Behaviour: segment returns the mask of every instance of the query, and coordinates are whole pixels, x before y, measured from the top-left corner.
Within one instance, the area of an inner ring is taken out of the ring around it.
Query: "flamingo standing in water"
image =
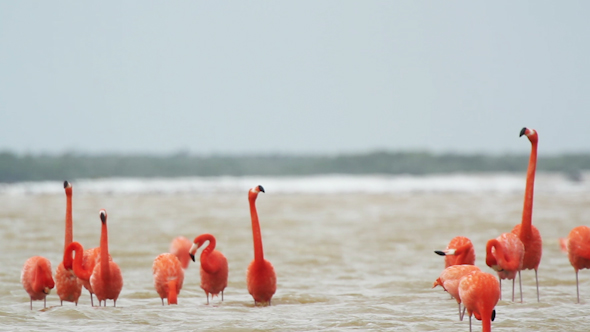
[[[189,252],[193,243],[192,244],[190,240],[183,236],[179,236],[174,238],[170,245],[169,252],[177,256],[181,263],[183,269],[186,269],[188,266],[191,258],[190,257]]]
[[[532,225],[532,212],[535,174],[537,161],[537,155],[538,135],[537,131],[533,129],[529,129],[525,127],[520,131],[520,136],[526,135],[531,143],[531,152],[527,172],[525,194],[522,218],[522,222],[514,227],[511,232],[519,236],[525,248],[525,254],[522,269],[534,269],[536,282],[537,294],[537,300],[540,301],[539,296],[538,276],[537,273],[542,254],[542,241],[540,233],[536,227]],[[520,281],[520,269],[518,272]]]
[[[514,281],[517,273],[522,267],[524,255],[524,246],[518,237],[512,233],[503,233],[498,238],[489,240],[486,246],[486,264],[497,272],[499,280],[500,289],[501,291],[501,279],[513,280],[512,295],[512,301],[514,301]],[[522,288],[521,290],[521,303],[522,301]]]
[[[90,279],[90,283],[95,295],[99,301],[99,307],[102,300],[106,307],[106,300],[110,299],[114,300],[114,306],[116,306],[116,300],[117,300],[123,285],[123,278],[119,267],[116,263],[109,259],[108,244],[107,217],[106,210],[101,209],[99,214],[102,224],[100,246],[100,262],[95,266]]]
[[[177,304],[177,297],[183,285],[184,277],[184,271],[180,262],[176,255],[169,253],[163,253],[156,257],[152,266],[154,282],[154,286],[162,301],[162,305],[164,305],[164,298],[167,298],[168,304]]]
[[[253,296],[255,304],[260,303],[266,303],[271,304],[271,299],[276,290],[276,274],[272,265],[269,261],[265,260],[263,250],[259,221],[255,203],[257,197],[260,192],[265,192],[263,187],[259,185],[250,189],[248,195],[250,210],[252,225],[254,249],[254,259],[249,265],[247,273],[247,285],[249,293]]]
[[[21,273],[21,282],[24,288],[30,297],[30,308],[32,311],[32,300],[44,300],[44,308],[46,308],[46,297],[54,287],[55,285],[52,275],[51,265],[49,260],[40,256],[33,256],[26,261]]]
[[[467,237],[461,236],[457,236],[452,239],[445,250],[438,250],[434,252],[437,254],[445,257],[445,268],[454,265],[460,265],[464,264],[473,265],[475,261],[475,251],[472,243]]]
[[[581,269],[590,268],[590,227],[584,226],[578,226],[571,230],[564,244],[562,241],[562,246],[568,253],[568,257],[571,264],[574,268],[576,276],[577,300],[578,304],[580,302],[579,298],[579,294],[578,271]]]
[[[72,206],[72,186],[68,181],[64,181],[64,187],[67,199],[66,204],[65,231],[64,257],[62,261],[56,269],[55,280],[56,291],[60,299],[61,306],[64,301],[74,302],[77,305],[81,292],[82,284],[71,269],[72,263],[71,251],[68,256],[66,249],[69,244],[73,242],[73,229]],[[63,267],[67,264],[70,268]]]
[[[221,292],[221,299],[223,302],[223,294],[224,290],[227,286],[228,278],[228,263],[226,258],[222,253],[215,249],[216,244],[216,240],[214,236],[210,234],[201,234],[194,239],[192,246],[189,252],[190,258],[195,262],[195,253],[206,241],[210,241],[206,248],[202,251],[200,258],[201,270],[200,268],[201,284],[201,288],[205,291],[207,298],[207,304],[209,304],[209,294],[213,296],[217,295]]]
[[[463,304],[466,309],[470,319],[470,332],[471,330],[471,317],[473,313],[475,318],[482,321],[482,332],[491,332],[491,322],[495,317],[495,312],[494,308],[499,300],[501,291],[498,280],[491,274],[479,271],[468,275],[461,279],[459,286],[459,295]]]
[[[480,270],[477,266],[473,265],[451,265],[444,270],[436,280],[433,284],[433,288],[440,285],[446,291],[456,300],[458,304],[459,314],[459,318],[462,322],[465,310],[466,309],[461,310],[461,299],[459,295],[459,284],[462,278],[470,274]]]

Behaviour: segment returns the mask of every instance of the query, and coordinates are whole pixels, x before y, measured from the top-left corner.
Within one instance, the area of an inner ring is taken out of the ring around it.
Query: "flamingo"
[[[46,308],[46,297],[54,287],[55,285],[52,275],[50,261],[46,258],[39,256],[33,256],[26,261],[21,273],[21,282],[25,290],[30,295],[30,308],[32,311],[32,301],[44,299],[44,308]]]
[[[526,135],[531,143],[531,152],[527,172],[523,211],[521,224],[516,225],[511,232],[519,236],[525,248],[525,254],[522,269],[534,269],[535,275],[538,302],[539,302],[538,269],[542,254],[542,241],[540,233],[536,227],[532,225],[532,212],[535,174],[537,161],[537,156],[538,134],[536,130],[524,127],[520,132],[520,136]],[[518,272],[520,281],[520,269]]]
[[[445,257],[445,268],[454,265],[460,265],[464,264],[473,265],[475,261],[475,251],[472,243],[467,237],[461,236],[457,236],[452,239],[445,250],[438,250],[434,252],[437,254]]]
[[[162,305],[164,305],[164,298],[167,298],[168,304],[178,304],[177,297],[183,285],[184,277],[184,271],[180,261],[174,254],[168,253],[164,253],[157,256],[154,261],[152,268],[154,281],[154,286],[162,301]]]
[[[201,267],[200,271],[201,281],[201,287],[205,292],[207,296],[207,304],[209,304],[209,294],[213,296],[217,295],[221,292],[221,299],[223,302],[223,294],[224,290],[227,286],[228,278],[228,263],[226,258],[222,253],[215,249],[216,244],[216,240],[214,236],[210,234],[201,234],[194,239],[192,246],[189,252],[190,258],[195,262],[195,253],[206,241],[210,241],[206,248],[202,251],[200,258]]]
[[[265,192],[263,187],[259,185],[249,190],[248,195],[250,210],[252,225],[254,249],[254,259],[250,264],[247,271],[247,286],[249,292],[253,297],[256,306],[258,302],[271,304],[271,299],[276,290],[276,274],[271,263],[264,259],[263,247],[262,243],[259,220],[255,204],[259,192]]]
[[[68,256],[65,249],[73,240],[73,229],[72,206],[72,186],[68,181],[64,181],[64,187],[67,199],[66,204],[65,231],[64,257],[62,262],[57,267],[55,275],[55,281],[56,291],[60,299],[60,303],[62,306],[64,301],[74,302],[77,306],[79,298],[81,294],[82,283],[78,279],[71,268],[67,269],[63,266],[67,263],[70,267],[72,265],[71,260],[72,262],[71,254]]]
[[[486,264],[497,272],[500,286],[501,288],[501,279],[513,280],[512,295],[512,301],[514,301],[514,281],[517,273],[522,267],[524,255],[524,246],[518,237],[512,233],[504,233],[495,239],[492,239],[487,242],[486,249]],[[522,301],[522,289],[521,291],[521,303]]]
[[[466,309],[461,310],[461,299],[459,295],[458,287],[461,280],[465,276],[480,270],[477,266],[473,265],[451,265],[444,270],[436,280],[433,284],[433,288],[439,285],[446,291],[456,300],[458,304],[459,314],[459,318],[462,322],[465,310]]]
[[[186,269],[188,267],[190,260],[189,251],[191,248],[192,244],[189,239],[183,236],[179,236],[174,238],[170,245],[169,252],[177,256],[181,263],[183,269]]]
[[[100,246],[100,261],[94,268],[90,279],[90,283],[95,295],[99,301],[99,307],[102,300],[106,307],[106,300],[110,299],[114,300],[114,306],[116,306],[116,300],[117,300],[123,285],[123,278],[119,266],[113,261],[109,259],[108,246],[107,213],[105,209],[101,209],[99,213],[102,224]]]
[[[462,278],[459,284],[459,295],[463,304],[466,309],[470,319],[470,332],[471,332],[471,317],[473,313],[475,318],[482,321],[482,332],[491,332],[491,323],[495,318],[495,312],[494,308],[499,300],[501,294],[500,287],[498,280],[491,274],[479,271],[468,275]]]
[[[581,269],[590,268],[590,227],[584,226],[578,226],[571,230],[568,237],[562,245],[567,251],[569,260],[575,271],[576,277],[577,299],[577,303],[580,303],[579,294],[578,271]]]

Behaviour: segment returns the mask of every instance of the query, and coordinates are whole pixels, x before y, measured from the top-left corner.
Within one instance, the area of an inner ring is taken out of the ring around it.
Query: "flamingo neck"
[[[206,248],[202,251],[200,260],[201,266],[205,271],[209,273],[213,273],[217,271],[218,267],[216,266],[215,262],[211,262],[209,258],[211,254],[214,250],[216,246],[216,239],[210,234],[205,234],[201,236],[201,241],[210,241]]]
[[[491,316],[488,314],[483,314],[482,317],[482,332],[491,332]]]
[[[487,241],[486,250],[486,264],[490,267],[492,267],[498,264],[496,258],[492,253],[492,247],[497,246],[498,241],[494,239]],[[496,247],[496,255],[498,255],[498,251]]]
[[[527,172],[525,193],[521,227],[521,239],[531,234],[532,232],[532,214],[533,204],[534,184],[537,160],[537,142],[531,142],[531,152]]]
[[[89,281],[92,271],[91,269],[85,270],[83,266],[83,247],[77,242],[73,242],[67,247],[65,255],[69,256],[71,261],[72,251],[75,251],[75,256],[73,262],[73,267],[74,273],[78,279]],[[64,267],[68,268],[65,262],[65,257],[64,260]]]
[[[455,250],[455,256],[456,256],[458,261],[462,261],[464,257],[466,257],[472,245],[470,244],[466,244],[460,247]]]
[[[66,213],[65,222],[65,239],[64,250],[73,240],[73,229],[72,206],[72,198],[71,187],[69,191],[69,192],[66,193],[67,199]]]
[[[170,280],[169,280],[167,284],[168,284],[168,304],[177,304],[177,279],[175,278]]]
[[[106,280],[110,279],[110,266],[109,262],[108,241],[108,233],[107,229],[106,222],[103,222],[102,224],[100,245],[101,269],[102,278]]]
[[[45,280],[43,268],[42,268],[41,264],[37,264],[35,271],[33,285],[33,289],[37,292],[42,292],[44,289],[44,280]]]
[[[249,201],[250,211],[252,223],[253,239],[254,245],[254,260],[257,262],[263,262],[264,260],[263,248],[259,220],[255,203],[256,197],[249,196]]]

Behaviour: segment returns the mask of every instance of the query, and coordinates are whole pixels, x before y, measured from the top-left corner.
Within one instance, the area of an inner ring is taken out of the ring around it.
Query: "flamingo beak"
[[[526,134],[527,128],[525,127],[523,127],[520,132],[519,138],[520,137],[521,137]]]
[[[193,244],[190,250],[189,249],[189,254],[193,262],[195,262],[195,254],[197,250],[200,247],[195,243],[193,243]]]

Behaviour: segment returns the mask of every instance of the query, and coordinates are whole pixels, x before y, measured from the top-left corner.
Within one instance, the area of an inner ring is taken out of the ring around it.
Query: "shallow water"
[[[30,330],[63,331],[87,329],[144,331],[147,325],[165,330],[184,329],[207,331],[282,331],[322,330],[468,331],[468,321],[458,322],[456,303],[440,288],[430,288],[444,267],[443,259],[432,252],[444,248],[453,236],[462,235],[469,237],[476,247],[476,265],[486,272],[493,272],[485,263],[485,243],[520,222],[523,192],[496,190],[480,192],[453,190],[358,193],[348,191],[340,193],[273,192],[273,187],[260,182],[268,192],[260,195],[257,201],[266,258],[272,262],[277,273],[278,287],[270,307],[255,307],[246,287],[245,271],[254,254],[246,191],[229,190],[217,192],[184,191],[174,192],[88,190],[74,182],[74,239],[87,247],[98,246],[100,233],[99,208],[108,210],[110,253],[123,272],[124,286],[116,307],[90,307],[88,291],[84,290],[77,308],[72,302],[60,306],[55,290],[47,298],[48,309],[43,311],[43,301],[32,302],[34,310],[29,310],[29,299],[20,282],[20,272],[26,258],[39,254],[50,259],[54,270],[61,260],[64,236],[65,195],[62,189],[49,193],[4,192],[0,194],[0,249],[2,253],[2,268],[0,272],[0,330]],[[543,257],[539,270],[541,302],[537,304],[533,271],[523,271],[523,303],[509,302],[511,284],[503,283],[503,300],[497,306],[497,318],[492,324],[493,331],[587,331],[590,324],[590,271],[580,271],[581,304],[576,304],[575,275],[566,255],[559,250],[558,238],[566,236],[573,227],[590,223],[590,193],[585,190],[540,190],[535,197],[533,222],[544,237]],[[163,306],[152,284],[151,265],[156,255],[167,251],[172,239],[180,234],[190,238],[205,232],[216,235],[219,250],[225,254],[230,264],[229,282],[224,303],[215,297],[209,306],[199,284],[198,266],[192,263],[186,271],[185,283],[176,306]],[[481,329],[480,322],[473,320],[474,332]]]

